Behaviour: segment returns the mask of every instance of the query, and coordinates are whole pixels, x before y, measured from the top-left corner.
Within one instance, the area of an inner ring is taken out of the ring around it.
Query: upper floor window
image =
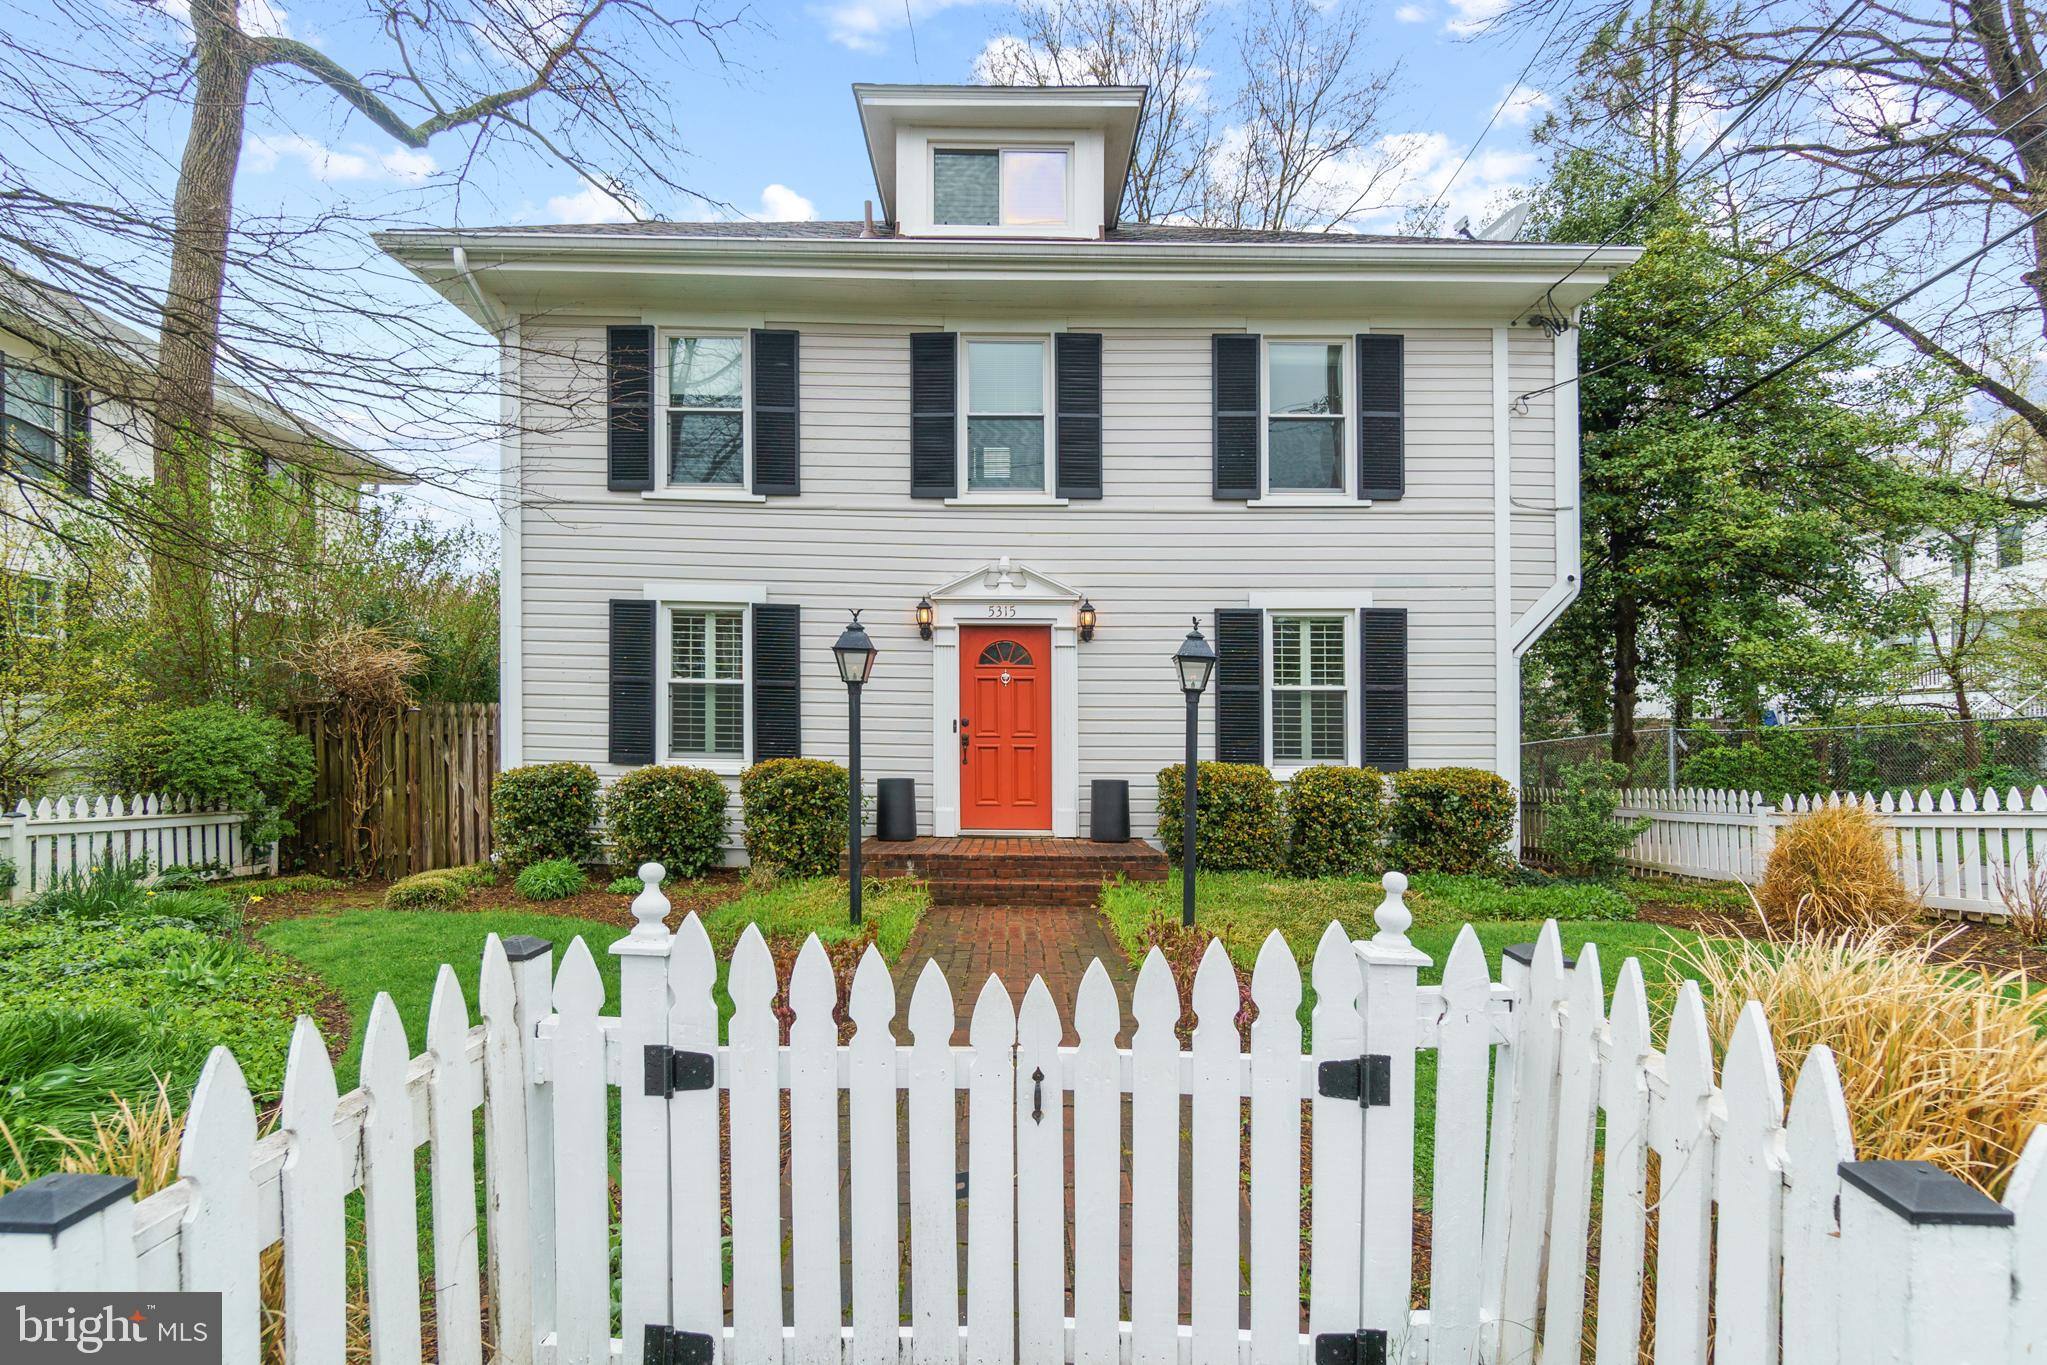
[[[0,587],[6,594],[5,605],[10,615],[13,632],[22,637],[50,638],[57,635],[59,626],[59,588],[54,580],[43,576],[21,573],[8,573]]]
[[[967,340],[966,492],[1044,492],[1047,486],[1046,433],[1046,343],[1039,339]]]
[[[2008,525],[1997,528],[1997,561],[1999,569],[2020,566],[2025,559],[2024,528],[2018,525]]]
[[[745,481],[743,338],[736,335],[681,335],[668,337],[666,399],[667,483],[672,486],[742,486]]]
[[[1346,485],[1344,401],[1346,346],[1340,342],[1306,341],[1273,341],[1267,343],[1266,481],[1267,492],[1343,492]]]
[[[940,225],[979,226],[1060,226],[1068,221],[1068,152],[1062,149],[1028,148],[944,149],[934,151],[933,180],[933,221]]]
[[[0,439],[8,464],[18,461],[33,475],[58,479],[62,475],[65,422],[65,396],[63,382],[52,376],[11,364],[4,367],[4,385],[0,385]]]

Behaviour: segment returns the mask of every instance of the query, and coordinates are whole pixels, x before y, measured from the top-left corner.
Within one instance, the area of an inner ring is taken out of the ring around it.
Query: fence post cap
[[[1968,1226],[2011,1227],[2016,1220],[2012,1211],[1959,1178],[1924,1160],[1866,1160],[1842,1162],[1838,1167],[1841,1179],[1916,1226]]]
[[[527,961],[552,952],[551,940],[529,935],[514,935],[501,940],[507,960],[513,962]]]
[[[668,898],[659,889],[666,874],[663,864],[651,861],[640,865],[637,874],[644,887],[630,905],[636,921],[628,939],[641,943],[656,943],[665,947],[669,937],[664,922],[671,908]]]
[[[0,1197],[0,1232],[54,1235],[110,1205],[132,1196],[139,1183],[133,1178],[99,1174],[64,1173],[47,1175]]]
[[[1408,877],[1399,871],[1388,870],[1381,881],[1386,896],[1375,912],[1376,933],[1375,941],[1389,944],[1406,942],[1406,934],[1413,921],[1412,913],[1403,900],[1408,887]]]

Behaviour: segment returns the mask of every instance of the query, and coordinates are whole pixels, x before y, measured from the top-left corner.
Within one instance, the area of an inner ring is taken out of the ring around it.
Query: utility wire
[[[2047,208],[2027,218],[2003,234],[1922,280],[1888,302],[1869,309],[1855,320],[1706,408],[1694,415],[1702,417],[1718,412],[1842,340],[1869,322],[1894,309],[1936,283],[1969,265],[2035,225],[2047,220]]]
[[[1525,64],[1480,132],[1467,149],[1451,176],[1446,180],[1424,212],[1424,218],[1435,210],[1461,174],[1516,94],[1520,91],[1533,67],[1547,49],[1550,40],[1563,20],[1571,12],[1568,0],[1560,0],[1557,17],[1539,41]]]

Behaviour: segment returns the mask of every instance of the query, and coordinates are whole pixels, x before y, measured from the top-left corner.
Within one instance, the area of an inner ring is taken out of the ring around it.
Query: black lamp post
[[[1183,926],[1191,927],[1195,924],[1196,792],[1199,699],[1205,690],[1218,657],[1199,630],[1198,619],[1194,619],[1191,630],[1173,656],[1186,704],[1186,732],[1183,804]]]
[[[849,693],[849,774],[848,807],[850,918],[854,926],[861,924],[861,791],[860,752],[861,737],[860,708],[861,689],[870,675],[877,652],[859,620],[858,610],[833,647],[836,664]]]

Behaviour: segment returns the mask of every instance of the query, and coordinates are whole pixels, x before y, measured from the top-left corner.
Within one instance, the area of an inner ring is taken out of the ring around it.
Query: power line
[[[1830,348],[1863,326],[1911,299],[1932,285],[1964,268],[2035,225],[2047,220],[2047,208],[2027,218],[2005,233],[1922,280],[1888,302],[1872,308],[1845,326],[1700,412],[1695,416],[1706,417],[1723,409],[1821,352]]]
[[[1424,212],[1424,217],[1435,210],[1475,154],[1479,146],[1490,132],[1515,95],[1519,92],[1535,64],[1541,57],[1562,21],[1570,12],[1569,3],[1559,3],[1557,17],[1539,41],[1522,69],[1480,132],[1467,149],[1452,174],[1445,182]]]

